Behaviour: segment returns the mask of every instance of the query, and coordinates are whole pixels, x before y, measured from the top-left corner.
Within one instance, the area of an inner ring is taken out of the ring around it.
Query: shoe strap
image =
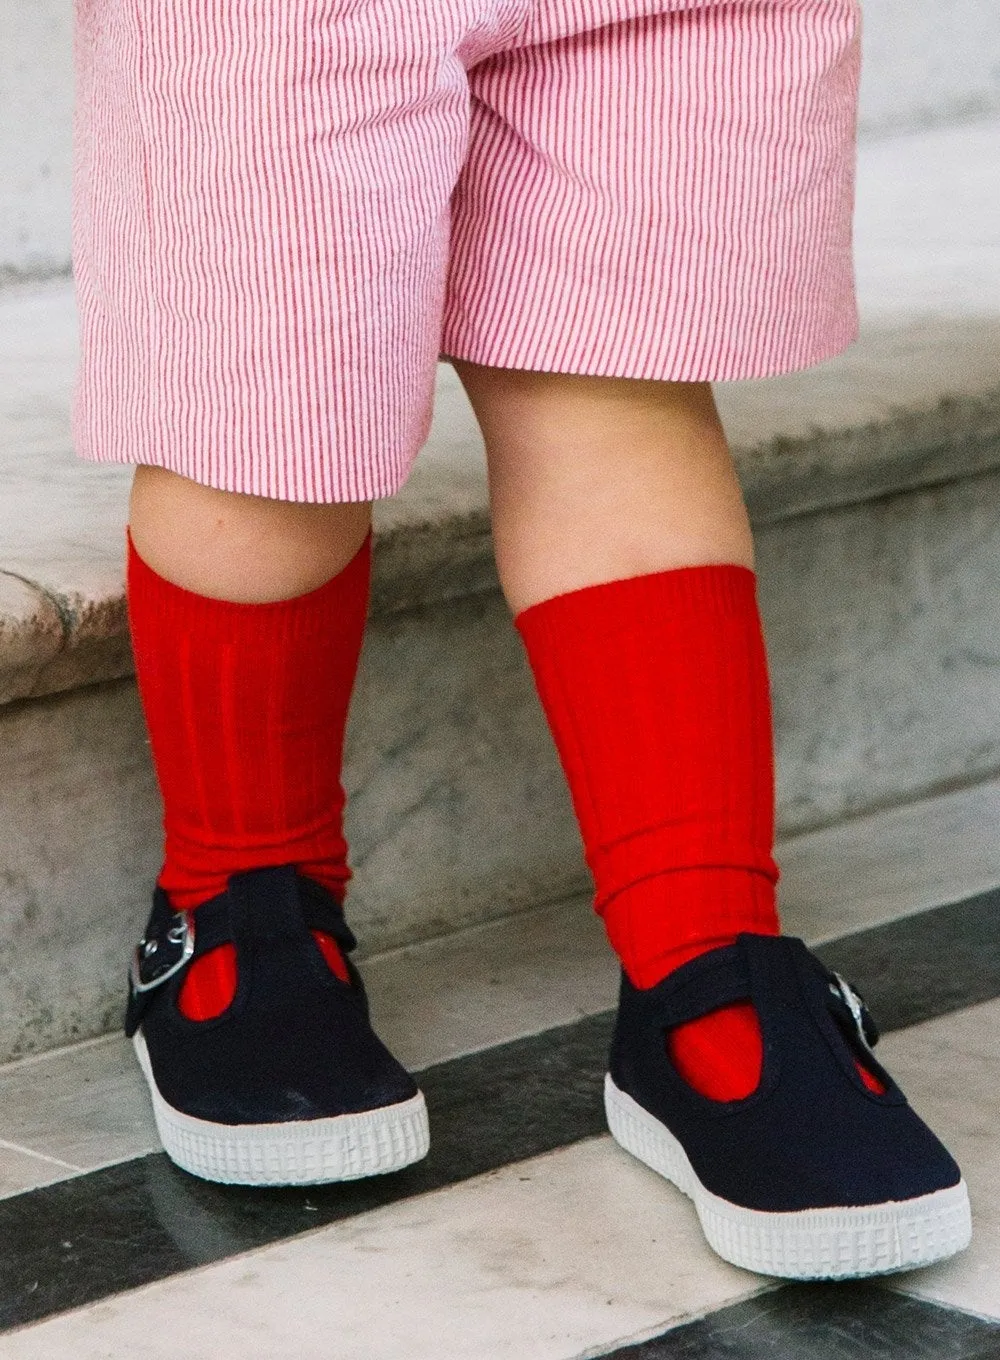
[[[342,908],[329,892],[314,881],[296,873],[293,866],[280,866],[234,875],[230,878],[227,893],[214,901],[220,903],[228,918],[223,929],[227,932],[222,940],[215,938],[215,920],[205,924],[205,930],[211,932],[212,944],[230,940],[238,950],[268,950],[283,942],[303,942],[307,932],[316,929],[332,935],[347,952],[356,948],[356,939],[345,922]],[[195,912],[198,919],[204,908],[198,907]]]
[[[845,1030],[855,1030],[863,1046],[871,1050],[879,1040],[878,1028],[863,998],[852,985],[830,970],[796,937],[741,934],[735,944],[706,952],[673,972],[657,986],[644,990],[633,988],[623,973],[622,988],[629,991],[631,1004],[645,1010],[647,1017],[667,1029],[701,1018],[713,1011],[741,1002],[751,1002],[757,1010],[765,1001],[764,974],[777,967],[819,990],[817,994]]]
[[[668,1029],[700,1018],[710,1012],[735,1003],[751,999],[752,989],[750,972],[745,955],[738,945],[732,945],[713,950],[683,965],[655,986],[647,989],[634,988],[622,972],[622,990],[628,993],[631,1005],[639,1008],[652,1020]]]
[[[291,865],[232,877],[225,892],[188,912],[175,911],[163,889],[156,887],[150,919],[131,961],[126,1033],[133,1034],[156,993],[197,959],[224,944],[234,944],[238,951],[270,948],[280,942],[306,938],[315,929],[331,936],[346,955],[357,947],[357,940],[345,921],[341,904],[323,887],[307,877],[296,875]],[[272,880],[263,904],[252,880],[261,874]],[[353,980],[357,973],[347,959]]]

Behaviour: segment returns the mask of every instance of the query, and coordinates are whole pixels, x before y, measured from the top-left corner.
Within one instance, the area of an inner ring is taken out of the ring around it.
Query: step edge
[[[795,439],[779,436],[757,446],[736,447],[734,458],[755,529],[988,475],[1000,468],[1000,390],[998,386],[977,396],[941,397],[931,409],[898,411],[891,418],[837,431],[821,431]],[[34,595],[12,609],[0,590],[0,705],[39,698],[133,675],[124,587],[101,594],[55,588],[0,568],[0,582],[18,581]],[[486,502],[471,509],[379,525],[376,505],[375,544],[370,618],[374,621],[469,597],[497,593],[500,589],[493,556],[489,511]]]

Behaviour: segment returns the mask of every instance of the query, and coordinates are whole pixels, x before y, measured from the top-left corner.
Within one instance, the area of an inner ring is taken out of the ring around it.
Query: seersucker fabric
[[[851,244],[861,20],[857,0],[430,0],[190,0],[138,5],[118,0],[76,0],[73,255],[82,348],[72,411],[75,449],[86,460],[157,464],[212,487],[294,501],[357,501],[389,496],[403,484],[430,429],[437,362],[445,357],[509,368],[658,380],[719,381],[769,376],[810,366],[845,349],[857,334]]]

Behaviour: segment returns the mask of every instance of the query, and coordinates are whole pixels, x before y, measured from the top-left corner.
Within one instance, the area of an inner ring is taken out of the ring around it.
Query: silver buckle
[[[867,1051],[874,1052],[865,1032],[863,1014],[863,1005],[860,997],[841,975],[833,971],[832,976],[835,981],[830,983],[830,988],[834,995],[839,995],[847,1006],[853,1018],[860,1040]]]
[[[133,954],[130,967],[130,982],[135,993],[142,994],[158,988],[180,971],[193,956],[195,944],[195,932],[193,914],[181,911],[179,923],[171,927],[166,934],[166,942],[176,947],[182,946],[181,956],[165,970],[147,982],[142,981],[140,969],[141,962],[152,957],[160,947],[160,941],[141,939]]]

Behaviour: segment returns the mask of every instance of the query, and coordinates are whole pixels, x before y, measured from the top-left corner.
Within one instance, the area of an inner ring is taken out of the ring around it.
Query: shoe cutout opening
[[[883,1095],[886,1091],[885,1085],[863,1063],[856,1055],[854,1061],[859,1075],[866,1088],[877,1095]]]
[[[346,962],[340,949],[334,938],[327,933],[312,929],[311,933],[323,956],[331,972],[341,981],[349,984],[351,980]]]
[[[763,1061],[763,1041],[757,1014],[752,1004],[748,1001],[726,1006],[669,1030],[666,1035],[667,1054],[675,1069],[685,1082],[704,1097],[721,1102],[745,1099],[759,1087]]]
[[[231,1005],[236,993],[237,977],[235,947],[230,943],[223,943],[195,960],[183,981],[178,1000],[178,1007],[185,1018],[194,1021],[204,1021],[218,1018]],[[339,947],[333,937],[314,929],[311,933],[330,971],[343,982],[350,983],[350,975]]]
[[[231,1005],[236,993],[236,952],[232,943],[224,943],[210,950],[192,963],[183,981],[178,999],[178,1008],[187,1020],[202,1021],[217,1018]]]

